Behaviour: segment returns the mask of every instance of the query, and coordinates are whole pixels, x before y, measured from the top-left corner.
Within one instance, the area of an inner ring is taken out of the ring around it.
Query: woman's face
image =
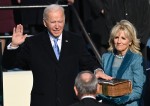
[[[117,49],[118,55],[125,55],[125,53],[126,53],[128,49],[131,44],[131,43],[127,37],[126,38],[125,33],[123,30],[119,31],[114,39],[114,44],[116,51]]]

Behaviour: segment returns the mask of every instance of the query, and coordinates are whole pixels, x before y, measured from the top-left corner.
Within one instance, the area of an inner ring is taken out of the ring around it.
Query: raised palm
[[[23,26],[20,24],[18,25],[17,26],[13,28],[12,42],[12,46],[18,46],[24,42],[26,38],[27,35],[25,35],[27,34],[23,35]]]

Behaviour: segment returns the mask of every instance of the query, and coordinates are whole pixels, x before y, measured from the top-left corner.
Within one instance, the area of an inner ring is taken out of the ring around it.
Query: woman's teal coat
[[[145,71],[143,60],[143,57],[141,55],[134,53],[133,53],[129,50],[128,50],[123,60],[116,76],[112,76],[115,78],[127,79],[131,80],[132,84],[132,93],[127,95],[115,98],[107,97],[103,95],[100,95],[104,98],[111,102],[113,102],[117,104],[123,106],[121,105],[128,106],[140,106],[139,104],[141,103],[140,100],[143,92],[144,84],[146,80]],[[111,76],[113,72],[111,71],[113,62],[115,56],[114,53],[105,53],[104,55],[103,53],[102,59],[103,69],[105,73]]]

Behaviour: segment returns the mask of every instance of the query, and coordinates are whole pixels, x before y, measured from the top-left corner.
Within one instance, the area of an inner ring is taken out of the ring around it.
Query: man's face
[[[60,35],[62,32],[64,27],[65,21],[65,17],[62,11],[56,11],[54,12],[52,11],[48,13],[47,16],[47,17],[44,21],[45,28],[46,26],[47,28],[51,34],[55,37],[61,36]]]

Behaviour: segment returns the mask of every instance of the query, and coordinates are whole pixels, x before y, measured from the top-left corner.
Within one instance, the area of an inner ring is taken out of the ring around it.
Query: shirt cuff
[[[20,46],[14,47],[13,46],[12,48],[11,43],[7,46],[7,50],[14,50],[18,48]]]
[[[100,68],[98,68],[94,70],[94,73],[95,75],[97,71],[102,71],[104,74],[104,71]]]

